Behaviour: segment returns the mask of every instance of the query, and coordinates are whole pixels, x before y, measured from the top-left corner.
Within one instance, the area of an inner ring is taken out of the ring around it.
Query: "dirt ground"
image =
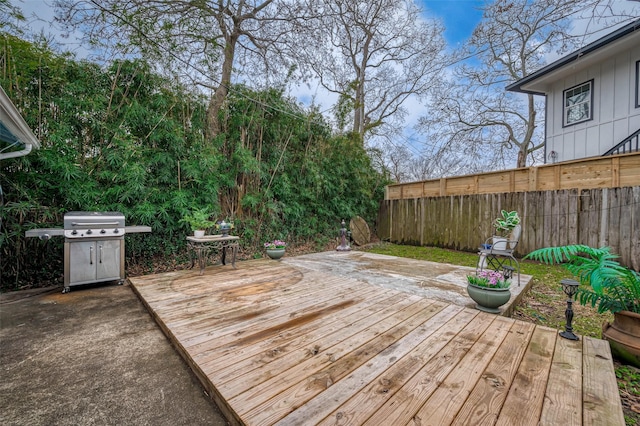
[[[195,377],[162,333],[129,286],[104,285],[74,290],[67,294],[61,294],[61,287],[0,294],[0,402],[0,425],[94,425],[98,424],[129,425],[223,425],[227,423]]]

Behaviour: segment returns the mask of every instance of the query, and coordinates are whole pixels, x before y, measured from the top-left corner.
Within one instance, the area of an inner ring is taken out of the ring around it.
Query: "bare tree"
[[[449,78],[434,89],[429,102],[428,114],[420,120],[420,130],[434,139],[441,141],[441,156],[455,157],[472,168],[480,164],[486,169],[500,168],[513,161],[517,167],[525,167],[528,159],[544,145],[544,102],[529,95],[505,92],[504,87],[509,83],[525,77],[545,65],[547,56],[554,51],[561,54],[583,43],[589,33],[589,28],[577,35],[570,32],[571,22],[583,18],[591,21],[609,18],[611,23],[616,20],[608,0],[497,0],[484,9],[483,17],[461,55],[473,59],[456,66]]]
[[[402,123],[405,112],[402,106],[409,97],[424,94],[437,74],[443,67],[443,52],[445,43],[442,37],[443,27],[436,22],[426,20],[412,0],[376,0],[364,1],[342,0],[308,0],[309,19],[301,21],[292,37],[303,38],[305,44],[292,53],[297,59],[308,78],[318,79],[322,87],[341,97],[335,110],[339,123],[351,122],[351,130],[363,137],[370,133],[382,132],[381,127],[391,124],[395,120]]]
[[[385,157],[386,168],[388,171],[391,179],[397,183],[406,182],[411,179],[411,171],[412,153],[404,146],[399,146],[395,147],[388,147]]]
[[[11,31],[17,34],[21,34],[23,30],[25,19],[25,17],[19,7],[14,5],[8,0],[0,0],[0,28],[6,31]]]
[[[282,13],[295,11],[290,2],[281,2],[277,0],[228,0],[206,1],[170,0],[56,0],[57,19],[71,28],[83,30],[92,45],[116,50],[124,55],[140,55],[148,58],[160,68],[181,78],[187,77],[199,85],[214,90],[208,109],[209,131],[213,136],[219,132],[218,114],[223,105],[231,85],[236,67],[252,66],[254,71],[252,77],[242,76],[253,80],[268,78],[266,72],[279,72],[282,68],[269,66],[273,59],[272,54],[282,51],[278,45],[288,31],[285,25],[291,18]]]

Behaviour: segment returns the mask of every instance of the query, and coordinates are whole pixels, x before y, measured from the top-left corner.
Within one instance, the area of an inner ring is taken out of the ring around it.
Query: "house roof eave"
[[[0,87],[0,121],[3,128],[10,133],[4,142],[8,143],[10,147],[17,146],[23,149],[18,151],[0,152],[0,159],[13,158],[26,155],[34,148],[40,148],[40,143],[15,106],[7,95],[2,87]]]
[[[606,46],[610,46],[617,42],[621,46],[626,46],[628,43],[621,41],[634,33],[634,38],[640,38],[640,19],[638,19],[616,30],[570,54],[511,84],[505,87],[507,91],[517,92],[540,95],[544,95],[548,92],[547,87],[544,83],[544,80],[550,80],[552,76],[559,73],[570,64],[575,64],[577,60],[585,61],[585,63],[594,62],[598,59],[597,52],[603,52],[601,49]]]

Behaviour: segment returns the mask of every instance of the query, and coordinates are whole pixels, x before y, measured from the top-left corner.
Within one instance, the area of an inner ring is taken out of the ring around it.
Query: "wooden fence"
[[[517,255],[522,256],[537,248],[578,243],[595,247],[610,246],[613,252],[619,254],[621,263],[640,271],[640,177],[637,177],[633,186],[591,189],[564,189],[544,191],[507,191],[503,193],[415,197],[402,199],[386,199],[381,203],[377,223],[377,234],[382,239],[397,243],[445,247],[459,250],[476,251],[479,245],[493,234],[492,222],[502,209],[518,211],[522,219],[523,234],[517,249]],[[563,168],[552,168],[554,177],[560,172],[560,180],[577,180],[571,176],[564,176]],[[626,168],[628,163],[622,159],[635,157],[620,157],[617,161],[618,169]],[[604,177],[605,171],[601,168],[602,181],[609,181],[612,177]],[[593,170],[597,167],[583,165]]]
[[[387,186],[385,193],[385,200],[389,200],[445,196],[496,193],[563,190],[574,188],[579,189],[612,188],[636,186],[640,184],[640,153],[633,153],[611,156],[590,158],[534,167],[514,169],[481,174],[470,175],[391,185]]]

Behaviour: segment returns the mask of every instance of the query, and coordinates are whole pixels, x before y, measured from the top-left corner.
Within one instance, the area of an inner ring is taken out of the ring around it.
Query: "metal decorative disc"
[[[351,219],[349,227],[350,227],[351,233],[352,238],[355,243],[360,246],[364,245],[370,242],[371,237],[370,230],[365,220],[359,216]]]

